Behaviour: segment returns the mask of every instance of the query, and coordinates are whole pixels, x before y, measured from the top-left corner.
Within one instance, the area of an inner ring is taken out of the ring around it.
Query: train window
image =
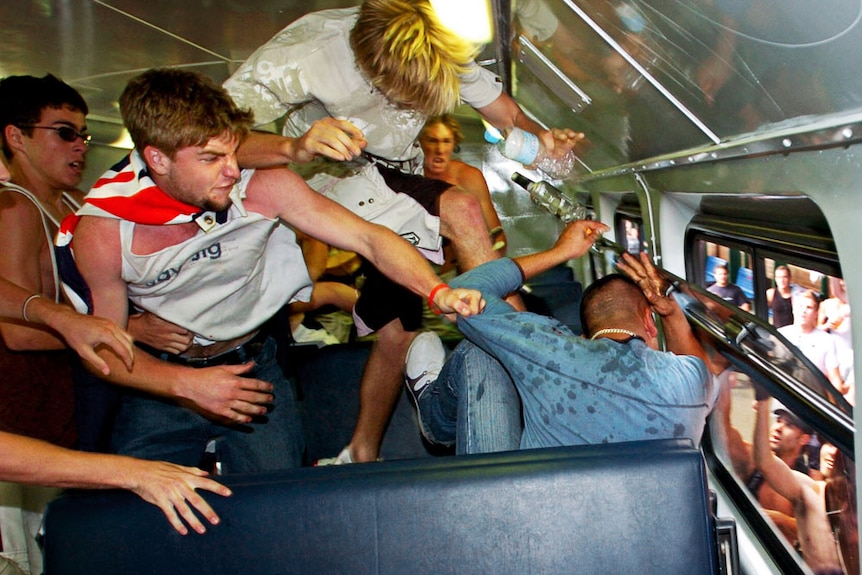
[[[852,400],[854,395],[849,310],[834,249],[817,249],[794,242],[795,236],[783,230],[769,230],[767,225],[722,219],[714,211],[711,217],[701,217],[688,229],[686,245],[686,272],[689,283],[682,282],[681,290],[687,298],[686,312],[699,334],[727,360],[728,368],[716,379],[722,387],[721,398],[711,419],[705,453],[716,478],[727,489],[784,572],[828,572],[858,573]],[[817,247],[831,247],[825,234]]]
[[[718,377],[723,386],[722,395],[710,426],[710,440],[716,457],[726,471],[726,477],[736,485],[736,491],[755,517],[751,522],[763,525],[771,548],[783,549],[782,560],[798,564],[804,561],[813,572],[859,573],[855,499],[856,481],[852,453],[840,448],[780,402],[757,392],[757,384],[744,372],[728,369]],[[826,571],[828,566],[842,571]],[[760,409],[769,411],[761,417]]]
[[[646,240],[644,227],[640,218],[620,215],[615,219],[615,234],[618,239],[618,243],[630,253],[636,255],[642,252],[648,251],[649,244]]]
[[[821,273],[780,259],[764,258],[764,264],[767,287],[765,291],[767,310],[767,316],[769,323],[779,328],[793,323],[793,298],[810,289],[822,297],[824,293],[824,281],[828,277]]]
[[[782,551],[775,559],[787,573],[804,572],[803,562],[815,573],[830,565],[849,574],[858,572],[854,499],[853,435],[850,406],[818,369],[774,328],[763,320],[740,312],[738,307],[707,294],[706,288],[673,277],[679,288],[678,297],[700,338],[726,360],[728,366],[715,380],[721,387],[720,399],[711,418],[709,436],[704,449],[711,467],[751,523],[755,524],[771,552]],[[798,521],[804,512],[807,519],[815,514],[819,521]],[[823,502],[815,508],[805,508],[806,502]]]

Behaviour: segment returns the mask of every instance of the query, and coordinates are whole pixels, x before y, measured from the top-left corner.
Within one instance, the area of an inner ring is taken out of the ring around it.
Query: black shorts
[[[404,331],[418,331],[422,326],[423,298],[389,279],[367,262],[362,266],[366,279],[355,306],[355,313],[370,329],[377,330],[396,319],[400,319]],[[393,191],[406,194],[415,200],[432,215],[439,216],[440,195],[452,186],[447,182],[410,174],[378,164],[377,168],[386,183]]]
[[[422,328],[423,299],[409,290],[390,280],[369,263],[365,262],[363,272],[366,278],[354,309],[357,316],[364,322],[366,326],[376,331],[396,319],[400,320],[404,331],[416,331]]]
[[[418,175],[404,173],[398,170],[378,164],[377,168],[389,188],[398,193],[403,193],[417,201],[428,213],[440,217],[440,196],[453,185],[446,182]]]

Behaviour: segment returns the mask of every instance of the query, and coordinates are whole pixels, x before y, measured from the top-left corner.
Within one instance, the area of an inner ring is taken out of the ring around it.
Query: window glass
[[[721,398],[710,421],[710,438],[714,453],[749,502],[790,556],[808,565],[812,572],[858,573],[858,562],[852,410],[854,383],[849,308],[837,261],[806,259],[796,251],[785,255],[761,241],[750,242],[700,233],[690,247],[688,269],[692,283],[681,286],[681,293],[690,298],[685,312],[710,343],[730,361],[730,367],[715,379],[722,386]],[[737,289],[715,289],[735,285]],[[753,315],[738,313],[741,308]]]
[[[856,484],[854,463],[850,454],[844,452],[778,401],[761,392],[762,401],[758,401],[757,386],[744,372],[728,369],[715,379],[722,385],[721,397],[711,421],[710,434],[716,455],[787,547],[788,552],[804,562],[817,574],[832,566],[846,573],[858,573],[857,531],[855,497]],[[759,409],[769,410],[764,427],[757,426]],[[802,522],[797,519],[804,511],[811,520]],[[759,440],[761,450],[754,449]]]

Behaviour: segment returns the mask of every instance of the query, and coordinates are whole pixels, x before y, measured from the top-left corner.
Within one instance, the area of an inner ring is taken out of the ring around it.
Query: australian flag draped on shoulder
[[[151,178],[143,160],[135,150],[109,169],[95,184],[87,195],[83,207],[62,221],[55,243],[55,249],[63,290],[78,312],[91,314],[93,310],[91,294],[75,263],[73,247],[73,236],[75,228],[82,216],[94,216],[121,219],[147,225],[166,225],[192,222],[205,212],[198,207],[189,205],[172,198],[159,188]]]

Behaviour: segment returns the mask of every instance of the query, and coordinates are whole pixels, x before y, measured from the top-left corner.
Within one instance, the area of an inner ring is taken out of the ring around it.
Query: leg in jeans
[[[456,453],[482,453],[513,450],[518,449],[522,430],[521,403],[512,381],[501,365],[492,357],[468,341],[462,341],[447,360],[439,376],[420,397],[419,415],[424,433],[432,441],[446,445],[456,444]]]
[[[163,460],[188,466],[197,466],[210,439],[219,439],[219,450],[226,473],[235,473],[299,467],[304,444],[301,425],[292,387],[276,363],[276,343],[271,337],[255,359],[255,367],[247,376],[271,382],[275,387],[273,405],[270,412],[247,425],[223,426],[169,400],[134,391],[126,392],[115,425],[112,441],[113,450],[122,454],[153,460]]]

